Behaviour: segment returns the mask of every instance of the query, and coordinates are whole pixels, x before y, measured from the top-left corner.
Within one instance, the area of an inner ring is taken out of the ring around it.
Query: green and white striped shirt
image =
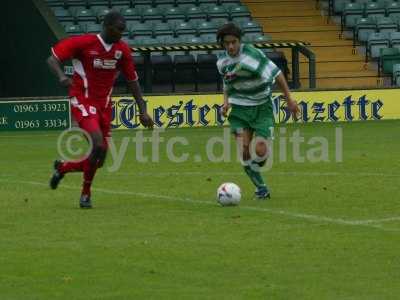
[[[281,72],[279,68],[270,60],[265,55],[262,51],[248,44],[242,44],[239,53],[236,57],[230,57],[226,51],[218,58],[217,67],[219,72],[223,77],[224,89],[228,96],[228,103],[246,106],[252,106],[259,105],[271,100],[271,90],[276,78]]]

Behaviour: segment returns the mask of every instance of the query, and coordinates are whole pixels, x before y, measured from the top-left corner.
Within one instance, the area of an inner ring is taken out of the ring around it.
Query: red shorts
[[[112,113],[111,104],[106,107],[100,107],[96,105],[89,103],[91,101],[80,101],[78,98],[74,97],[70,99],[71,107],[71,112],[74,119],[79,125],[80,128],[88,132],[89,134],[97,131],[101,131],[105,142],[107,138],[111,136],[111,129]]]

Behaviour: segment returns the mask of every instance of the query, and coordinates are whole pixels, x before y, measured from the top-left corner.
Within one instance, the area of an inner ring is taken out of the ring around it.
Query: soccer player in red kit
[[[57,76],[60,83],[69,88],[69,94],[72,114],[79,127],[89,134],[92,144],[92,150],[89,156],[81,161],[65,161],[55,160],[54,165],[54,172],[50,181],[50,187],[55,190],[66,173],[83,171],[83,184],[80,202],[80,208],[91,208],[91,185],[97,169],[103,165],[108,147],[106,139],[110,137],[111,125],[111,103],[110,98],[115,80],[120,70],[125,77],[128,85],[139,107],[140,121],[142,125],[149,128],[153,127],[153,119],[147,114],[145,103],[142,97],[137,75],[131,55],[131,50],[125,42],[121,41],[121,37],[126,25],[125,21],[122,15],[113,10],[104,17],[102,33],[98,34],[86,34],[67,38],[59,42],[51,49],[52,53],[47,62],[53,73]],[[74,73],[72,79],[66,76],[62,70],[61,63],[72,58]]]

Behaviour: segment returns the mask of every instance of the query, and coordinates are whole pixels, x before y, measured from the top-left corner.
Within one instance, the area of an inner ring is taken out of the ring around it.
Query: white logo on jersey
[[[116,50],[115,53],[115,59],[120,59],[122,56],[122,51],[118,50]]]
[[[97,69],[116,69],[117,61],[118,60],[112,60],[104,59],[106,60],[98,59],[94,59],[93,62],[93,67]]]

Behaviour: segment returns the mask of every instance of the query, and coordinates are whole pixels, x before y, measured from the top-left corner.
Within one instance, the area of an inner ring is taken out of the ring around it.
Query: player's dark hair
[[[110,26],[114,25],[117,21],[121,20],[121,21],[125,22],[125,20],[121,13],[117,11],[113,10],[112,10],[109,12],[104,16],[103,23],[104,26]]]
[[[237,37],[240,41],[242,36],[242,32],[241,30],[236,24],[232,23],[227,23],[223,25],[218,29],[216,37],[218,43],[222,45],[224,38],[227,35],[231,35]]]

